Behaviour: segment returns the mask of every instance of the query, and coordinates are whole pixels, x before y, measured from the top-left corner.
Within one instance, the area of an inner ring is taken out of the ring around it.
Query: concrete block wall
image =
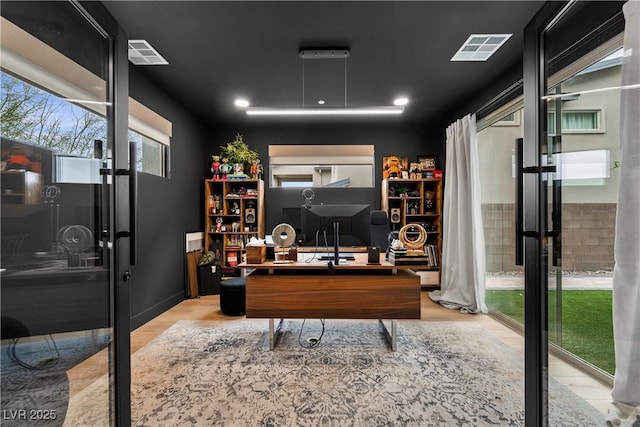
[[[562,216],[562,249],[563,255],[562,262],[563,270],[572,271],[612,271],[614,266],[614,248],[616,204],[612,203],[581,203],[579,204],[563,204]]]
[[[562,216],[562,267],[565,271],[576,272],[612,271],[614,263],[613,251],[615,227],[616,203],[568,203],[563,205]],[[487,272],[507,272],[522,271],[522,267],[515,266],[515,231],[514,226],[515,212],[513,204],[482,204],[482,213],[484,226],[487,268]]]
[[[514,223],[515,217],[514,208],[514,204],[483,204],[481,207],[482,211],[485,239],[487,272],[509,272],[522,271],[522,267],[515,265],[515,232]]]

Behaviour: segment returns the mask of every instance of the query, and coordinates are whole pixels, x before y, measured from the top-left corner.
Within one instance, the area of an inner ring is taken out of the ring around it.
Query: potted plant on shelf
[[[242,174],[246,167],[251,164],[254,160],[258,160],[259,156],[258,152],[250,149],[248,145],[244,142],[241,134],[237,134],[235,140],[230,142],[225,146],[221,146],[222,152],[222,156],[228,158],[230,163],[234,164],[233,170],[235,175],[238,173]]]

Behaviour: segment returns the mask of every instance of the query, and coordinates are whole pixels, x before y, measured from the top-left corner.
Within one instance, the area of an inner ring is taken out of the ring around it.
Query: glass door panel
[[[523,137],[522,108],[506,115],[477,134],[480,171],[481,205],[483,218],[486,250],[486,303],[492,314],[520,330],[524,322],[524,281],[523,268],[516,265],[514,256],[515,250],[515,198],[514,145],[517,139]]]
[[[612,44],[608,50],[601,46],[584,52],[576,61],[557,67],[567,46],[565,21],[561,21],[546,35],[547,95],[546,127],[547,133],[546,145],[542,147],[541,165],[548,166],[543,186],[547,201],[547,217],[545,251],[548,279],[547,299],[548,303],[549,381],[549,419],[561,411],[552,397],[562,393],[568,388],[574,392],[577,399],[587,403],[604,417],[610,397],[610,383],[615,369],[612,318],[612,281],[614,262],[613,255],[619,176],[620,83],[621,79],[622,49],[608,38],[599,41]],[[563,18],[570,21],[580,14],[579,10]]]
[[[523,132],[522,121],[522,107],[478,132],[478,155],[480,159],[480,187],[486,251],[486,290],[485,297],[487,306],[493,315],[521,331],[524,323],[524,277],[522,267],[515,264],[515,187],[514,152],[516,140],[522,137]]]
[[[517,140],[521,141],[523,133],[523,108],[514,107],[516,111],[504,115],[497,113],[498,119],[477,132],[477,142],[479,161],[481,208],[484,231],[486,268],[485,283],[485,301],[491,316],[515,330],[523,332],[524,320],[524,297],[525,293],[523,267],[516,265],[515,250],[516,205],[515,184],[515,144]],[[524,383],[524,362],[521,379]]]
[[[1,203],[2,399],[3,425],[109,425],[113,416],[112,352],[114,344],[113,334],[112,265],[109,194],[111,190],[101,170],[109,164],[109,87],[110,41],[97,31],[84,14],[70,2],[7,2],[2,6],[1,137]],[[82,408],[83,402],[91,402],[92,414]]]

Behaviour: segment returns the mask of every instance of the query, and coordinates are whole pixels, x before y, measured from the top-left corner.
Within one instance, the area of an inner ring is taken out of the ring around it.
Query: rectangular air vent
[[[463,44],[457,52],[451,59],[451,61],[485,61],[503,45],[513,34],[472,34]]]
[[[135,65],[168,65],[168,62],[145,40],[128,40],[128,59]]]

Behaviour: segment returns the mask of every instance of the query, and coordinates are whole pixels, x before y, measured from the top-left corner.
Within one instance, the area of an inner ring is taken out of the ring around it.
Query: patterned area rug
[[[320,345],[306,349],[306,338],[320,336],[320,321],[307,321],[301,335],[302,321],[285,321],[282,335],[274,352],[268,349],[267,321],[239,320],[230,322],[180,321],[135,354],[132,360],[132,424],[138,426],[418,426],[523,426],[523,356],[472,322],[436,322],[398,321],[398,352],[390,352],[376,321],[348,321],[328,320]],[[604,416],[560,384],[552,386],[555,414],[552,425],[565,426],[603,426]],[[70,401],[66,425],[103,426],[106,415],[101,407],[92,405],[99,393],[106,394],[106,380],[99,380]]]
[[[28,339],[21,338],[14,346],[10,340],[5,340],[0,347],[1,408],[0,423],[3,427],[36,426],[56,427],[63,425],[69,398],[69,382],[67,376],[67,371],[107,346],[111,339],[109,334],[100,334],[95,337],[85,336],[70,337],[52,336],[32,337]]]

